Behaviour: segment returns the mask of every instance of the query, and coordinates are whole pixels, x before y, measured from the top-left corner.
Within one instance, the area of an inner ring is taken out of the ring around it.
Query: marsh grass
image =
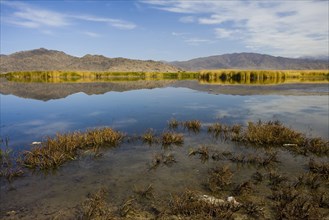
[[[162,140],[162,144],[163,146],[176,145],[180,146],[181,145],[184,143],[184,138],[183,134],[171,132],[167,131],[168,132],[163,132],[161,140]]]
[[[172,119],[169,121],[168,120],[168,125],[169,129],[177,129],[180,123],[179,121],[174,118]]]
[[[183,127],[189,131],[192,132],[196,133],[200,132],[201,126],[201,122],[198,120],[192,120],[188,121],[182,122]]]
[[[171,166],[175,163],[177,163],[177,162],[173,154],[171,153],[166,153],[168,154],[162,153],[155,153],[153,157],[149,167],[149,170],[155,169],[161,165],[162,164],[166,165],[167,166]]]
[[[155,198],[154,193],[154,189],[152,185],[153,184],[149,184],[147,187],[143,188],[139,188],[136,186],[134,186],[133,192],[137,194],[140,197],[144,199],[153,199]]]
[[[4,177],[10,184],[12,182],[14,178],[22,176],[24,173],[23,169],[21,167],[17,162],[16,158],[13,151],[9,146],[9,140],[10,139],[6,138],[0,140],[0,177]]]
[[[150,146],[155,143],[158,143],[159,141],[159,139],[157,138],[155,133],[153,129],[150,129],[142,135],[142,138],[143,142],[149,144]]]
[[[171,199],[170,204],[171,213],[177,216],[182,216],[178,219],[184,218],[193,219],[232,219],[234,212],[238,211],[238,207],[234,206],[234,205],[228,202],[220,203],[221,204],[215,203],[205,202],[199,199],[198,192],[193,191],[189,190],[185,190],[183,193],[173,194]]]
[[[325,180],[329,180],[329,162],[318,162],[312,158],[312,160],[311,158],[308,165],[309,167],[309,169],[312,173],[317,174],[323,179]]]
[[[195,149],[190,149],[189,154],[189,156],[199,155],[199,159],[204,163],[205,162],[209,159],[209,153],[210,155],[209,148],[210,147],[203,145]]]
[[[231,171],[230,167],[226,165],[227,166],[220,166],[213,168],[211,168],[208,172],[208,188],[213,192],[219,192],[223,190],[227,190],[229,186],[230,186],[232,182],[231,181],[233,176],[233,172]]]
[[[80,207],[80,211],[81,219],[112,219],[113,215],[110,205],[106,200],[106,196],[108,195],[107,190],[103,188],[102,188],[93,194],[89,194],[88,198],[82,203]]]
[[[91,149],[97,152],[100,148],[105,147],[116,147],[122,140],[124,136],[123,134],[110,128],[102,128],[100,129],[87,130],[85,133],[80,132],[76,132],[65,134],[58,134],[53,138],[49,137],[39,146],[34,146],[31,150],[24,152],[22,164],[28,168],[44,170],[57,168],[67,161],[76,159],[77,156],[80,150],[87,150]]]

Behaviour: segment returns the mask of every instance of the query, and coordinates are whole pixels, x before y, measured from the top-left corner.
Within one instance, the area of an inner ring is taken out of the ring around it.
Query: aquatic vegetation
[[[69,160],[74,160],[79,153],[79,150],[85,150],[92,149],[95,151],[102,147],[114,147],[118,145],[122,140],[124,136],[123,134],[110,128],[103,128],[97,129],[89,130],[83,133],[81,132],[76,132],[65,134],[58,134],[53,138],[49,137],[39,146],[33,146],[31,150],[25,152],[23,156],[22,163],[25,166],[29,168],[45,170],[59,167],[61,165],[65,162]]]
[[[108,219],[112,218],[113,213],[112,212],[109,205],[106,201],[107,191],[103,188],[94,193],[95,194],[90,194],[88,199],[87,199],[82,203],[80,208],[81,218],[84,219]]]
[[[233,194],[237,196],[239,195],[248,194],[252,192],[253,192],[253,185],[250,181],[246,181],[236,186],[233,191]]]
[[[150,165],[150,169],[155,169],[162,163],[167,166],[171,166],[172,164],[177,162],[173,154],[171,153],[166,154],[162,153],[156,153],[153,157]]]
[[[253,202],[248,201],[248,202],[243,204],[241,208],[247,215],[255,219],[259,219],[264,218],[264,208]]]
[[[184,138],[183,134],[171,132],[164,132],[162,135],[162,145],[164,146],[173,145],[171,144],[178,145],[182,145],[184,142]]]
[[[304,173],[299,176],[298,175],[297,181],[294,186],[296,188],[300,188],[298,187],[304,186],[308,187],[313,190],[317,189],[319,188],[321,183],[320,179],[320,175],[316,173],[306,172],[308,173]]]
[[[266,148],[275,147],[281,147],[298,154],[306,155],[308,153],[312,153],[317,155],[328,154],[329,142],[325,141],[320,138],[308,138],[303,134],[285,126],[281,122],[277,121],[272,121],[264,122],[260,121],[256,123],[249,122],[247,128],[242,131],[240,135],[236,135],[232,138],[232,142],[233,141],[251,144],[257,146]]]
[[[9,146],[9,141],[7,137],[4,141],[3,139],[0,140],[1,146],[0,146],[1,148],[4,143],[4,149],[2,149],[0,148],[0,177],[2,177],[6,178],[8,182],[12,182],[13,178],[22,176],[24,173],[23,169],[20,167],[16,160],[15,156],[13,155],[13,151]]]
[[[171,213],[177,216],[186,217],[196,219],[233,219],[233,214],[239,210],[239,207],[229,202],[218,203],[212,202],[206,202],[200,198],[199,193],[194,191],[189,190],[185,190],[184,192],[178,194],[174,194],[170,202],[170,207]]]
[[[275,189],[281,186],[282,184],[287,182],[288,180],[288,178],[287,177],[282,175],[275,171],[270,171],[268,174],[269,184],[271,187]]]
[[[134,192],[135,193],[142,198],[147,199],[153,199],[154,197],[154,189],[152,185],[153,184],[149,184],[146,188],[137,188],[135,185],[133,190]]]
[[[209,189],[213,192],[218,192],[227,189],[227,187],[231,185],[232,182],[231,181],[233,176],[233,172],[231,170],[229,166],[219,166],[215,168],[211,168],[208,172],[209,175],[208,180],[208,185]]]
[[[254,184],[258,184],[262,182],[265,178],[263,174],[257,171],[253,174],[252,174],[251,178],[252,178]]]
[[[201,127],[201,122],[198,120],[189,120],[191,121],[187,121],[183,122],[183,127],[187,129],[189,131],[193,131],[191,132],[198,133],[200,131]]]
[[[230,130],[231,130],[229,126],[224,124],[217,123],[213,123],[215,124],[209,126],[208,129],[208,133],[212,134],[215,138],[219,138],[219,137],[225,140],[227,140],[231,138]]]
[[[318,162],[311,158],[308,165],[311,172],[317,174],[322,178],[326,180],[329,180],[329,162]]]
[[[158,143],[158,141],[159,141],[154,132],[152,129],[149,129],[147,132],[142,135],[142,139],[144,143],[149,143],[147,144],[152,145],[154,143]]]
[[[189,156],[193,156],[198,154],[200,159],[201,159],[202,162],[204,162],[208,160],[209,158],[209,147],[208,147],[204,145],[200,146],[199,148],[195,149],[191,149],[189,153]]]
[[[177,129],[180,123],[179,124],[179,120],[178,122],[174,117],[173,119],[171,119],[168,123],[169,128],[172,129]]]
[[[322,217],[321,213],[319,211],[318,205],[314,203],[308,197],[301,195],[289,200],[279,200],[279,201],[275,208],[276,212],[276,218],[279,219],[321,219]]]

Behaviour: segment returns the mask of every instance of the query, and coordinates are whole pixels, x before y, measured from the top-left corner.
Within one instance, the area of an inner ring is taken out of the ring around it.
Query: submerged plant
[[[153,199],[154,197],[154,189],[152,185],[153,184],[149,184],[146,188],[138,188],[135,186],[134,185],[134,189],[133,191],[142,198],[149,199]]]
[[[12,182],[13,178],[22,176],[24,173],[23,169],[20,166],[17,162],[17,158],[14,155],[13,151],[9,146],[9,140],[7,137],[5,140],[1,139],[0,142],[0,177],[2,177],[6,178],[8,182]],[[4,149],[1,149],[2,145],[4,145]]]
[[[172,164],[177,162],[173,154],[169,153],[168,154],[160,153],[156,153],[153,157],[150,165],[150,169],[155,169],[162,163],[167,166],[171,166]]]
[[[218,167],[210,169],[208,173],[209,173],[208,181],[208,185],[209,189],[213,192],[218,192],[224,190],[231,184],[231,180],[233,176],[233,172],[230,170],[229,166],[221,166],[223,167]]]
[[[202,162],[204,162],[208,160],[209,158],[209,148],[207,146],[203,145],[198,148],[196,149],[191,149],[189,153],[189,156],[193,156],[198,154],[200,159],[201,159]]]
[[[310,159],[309,164],[309,168],[311,172],[316,174],[320,175],[320,177],[326,180],[329,180],[329,162],[318,162],[313,159]]]

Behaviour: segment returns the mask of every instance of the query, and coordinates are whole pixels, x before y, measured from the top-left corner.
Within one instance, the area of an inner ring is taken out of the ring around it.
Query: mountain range
[[[138,60],[122,58],[110,58],[100,55],[86,55],[82,57],[77,57],[69,55],[61,51],[51,50],[42,48],[33,50],[17,52],[9,55],[0,55],[0,73],[4,73],[18,71],[42,71],[49,70],[82,71],[90,71],[129,72],[163,72],[196,71],[206,69],[210,70],[213,69],[329,69],[328,60],[297,59],[293,58],[276,57],[268,55],[253,53],[237,53],[198,58],[186,61],[164,62],[149,60]]]
[[[231,54],[228,54],[213,56],[198,58],[186,61],[176,62],[171,62],[171,64],[178,67],[186,70],[221,69],[263,69],[282,70],[305,69],[328,69],[329,65],[328,60],[302,59],[280,57],[276,57],[268,55],[255,53],[235,53]]]

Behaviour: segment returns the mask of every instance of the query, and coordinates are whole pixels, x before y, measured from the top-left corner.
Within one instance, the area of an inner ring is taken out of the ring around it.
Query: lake
[[[235,195],[237,201],[246,204],[251,200],[264,209],[259,215],[271,218],[276,215],[272,207],[277,207],[275,202],[268,198],[272,189],[267,182],[253,183],[251,195],[234,193],[238,185],[249,180],[257,172],[264,176],[274,171],[288,178],[289,185],[293,183],[300,174],[308,173],[307,165],[311,157],[320,162],[328,161],[328,156],[306,155],[295,154],[283,148],[274,149],[278,160],[272,168],[241,164],[226,158],[219,160],[207,159],[191,154],[191,150],[205,146],[209,152],[228,152],[233,155],[254,155],[267,156],[268,150],[263,148],[256,148],[211,136],[207,131],[208,127],[215,123],[229,125],[240,124],[245,127],[251,122],[280,121],[284,126],[304,134],[308,138],[320,137],[328,142],[329,136],[328,113],[329,112],[328,83],[297,82],[264,84],[260,82],[253,84],[224,83],[200,81],[196,79],[124,80],[80,82],[18,82],[1,78],[0,94],[1,104],[1,138],[8,138],[10,146],[17,155],[26,150],[30,150],[32,142],[44,142],[47,136],[53,137],[57,133],[64,133],[106,127],[110,127],[126,134],[129,138],[115,148],[101,151],[101,156],[96,158],[86,152],[75,159],[64,164],[55,171],[47,172],[24,170],[24,176],[9,182],[1,178],[1,217],[11,219],[49,218],[68,219],[84,215],[83,201],[98,190],[105,188],[107,192],[106,203],[111,209],[112,215],[124,218],[154,218],[162,215],[166,220],[165,208],[172,195],[181,193],[188,189],[207,195],[223,199],[229,196]],[[165,131],[169,131],[168,122],[173,119],[181,122],[198,119],[201,123],[200,131],[193,132],[181,126],[174,130],[184,135],[184,145],[164,147],[159,143],[149,145],[137,138],[150,129],[159,137]],[[228,165],[234,174],[228,189],[221,191],[208,190],[210,170],[217,166]],[[152,165],[155,155],[173,155],[176,162],[171,164],[160,163],[153,169]],[[253,215],[243,209],[232,214],[235,217],[247,218]],[[328,184],[319,181],[318,192],[328,191]],[[148,198],[145,189],[151,185],[152,198]],[[322,206],[319,213],[328,212],[328,207]],[[167,215],[180,216],[179,211]],[[128,204],[131,209],[122,211]],[[141,196],[137,193],[144,190]]]

